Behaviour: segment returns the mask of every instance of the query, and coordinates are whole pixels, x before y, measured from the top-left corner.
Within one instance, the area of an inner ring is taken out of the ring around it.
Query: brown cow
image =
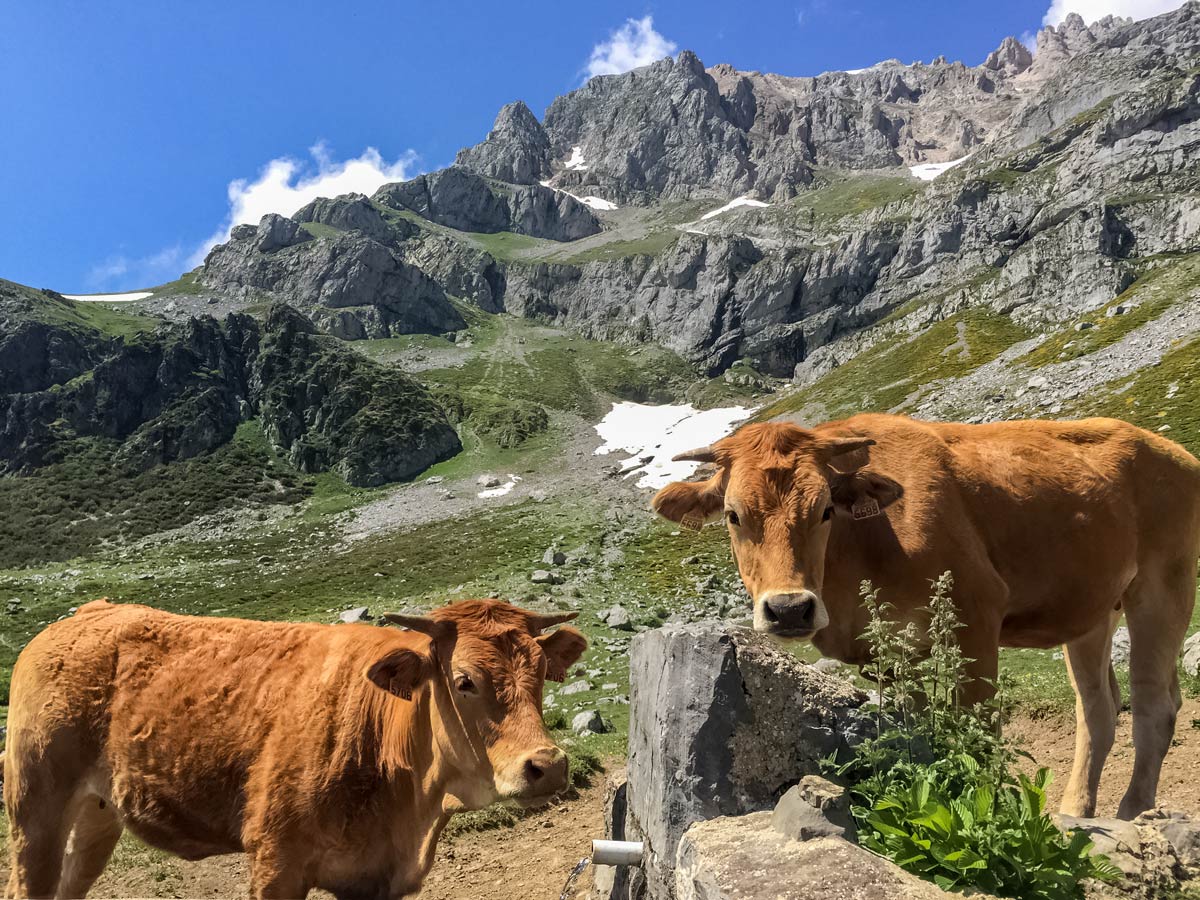
[[[22,652],[13,671],[4,796],[11,829],[10,897],[83,897],[103,869],[125,826],[148,843],[190,860],[242,850],[249,855],[253,896],[297,898],[318,887],[345,898],[394,898],[417,892],[431,865],[439,834],[452,813],[508,798],[528,806],[544,801],[567,785],[568,761],[546,732],[540,713],[544,678],[561,679],[587,646],[582,634],[570,627],[539,634],[575,614],[538,615],[492,599],[455,603],[426,617],[387,616],[412,631],[356,625],[287,624],[173,615],[142,606],[96,601],[39,634]]]
[[[1101,770],[1113,740],[1121,696],[1110,662],[1111,637],[1120,614],[1126,615],[1131,641],[1130,673],[1136,758],[1132,779],[1118,814],[1127,819],[1154,805],[1160,768],[1172,738],[1180,697],[1175,663],[1193,609],[1200,538],[1200,463],[1178,444],[1118,420],[1030,421],[979,425],[941,424],[888,415],[861,415],[806,430],[788,423],[753,424],[709,447],[675,457],[717,464],[708,481],[669,484],[654,499],[655,510],[672,521],[694,524],[725,518],[740,574],[753,600],[756,630],[810,639],[822,653],[856,665],[867,661],[862,635],[867,615],[858,595],[861,580],[870,579],[903,618],[920,623],[933,578],[949,569],[955,577],[955,599],[965,626],[960,638],[975,679],[963,691],[967,701],[990,694],[1001,646],[1046,648],[1062,643],[1077,696],[1077,755],[1062,807],[1069,814],[1093,815]]]

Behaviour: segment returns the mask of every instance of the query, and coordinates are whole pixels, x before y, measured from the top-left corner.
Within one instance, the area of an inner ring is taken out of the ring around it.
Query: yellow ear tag
[[[859,520],[874,517],[881,514],[881,509],[877,500],[872,497],[867,497],[858,501],[852,505],[851,510],[852,516],[854,520]]]
[[[399,692],[399,696],[403,699],[407,701],[411,701],[412,697],[412,691],[407,689]]]
[[[685,515],[678,523],[683,527],[697,532],[703,529],[705,522],[703,518],[695,515]]]

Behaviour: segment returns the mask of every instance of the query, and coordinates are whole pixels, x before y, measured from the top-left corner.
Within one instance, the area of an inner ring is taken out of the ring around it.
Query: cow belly
[[[174,783],[159,777],[146,778],[139,774],[114,777],[112,795],[114,804],[121,814],[124,824],[146,843],[190,860],[221,854],[238,852],[243,849],[240,838],[240,814],[234,808],[238,794],[215,785],[193,782]]]

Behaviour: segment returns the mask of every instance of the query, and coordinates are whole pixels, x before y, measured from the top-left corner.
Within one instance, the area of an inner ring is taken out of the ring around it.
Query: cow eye
[[[740,525],[740,520],[738,514],[733,510],[727,510],[726,517],[729,524],[736,527],[736,526]]]
[[[458,691],[464,693],[473,693],[475,690],[475,686],[471,678],[464,674],[459,674],[455,680],[455,686]]]
[[[822,517],[822,522],[830,520],[832,516],[835,508],[831,505],[824,510]]]

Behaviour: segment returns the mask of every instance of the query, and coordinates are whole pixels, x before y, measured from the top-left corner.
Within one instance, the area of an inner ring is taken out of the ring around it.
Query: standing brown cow
[[[1076,758],[1062,807],[1067,814],[1093,815],[1101,771],[1113,740],[1121,696],[1110,662],[1112,632],[1124,612],[1131,639],[1130,675],[1136,756],[1133,777],[1118,811],[1126,819],[1154,805],[1161,765],[1171,741],[1180,700],[1176,661],[1194,605],[1200,537],[1200,463],[1178,444],[1118,420],[1096,419],[1073,422],[1029,421],[978,425],[941,424],[888,415],[861,415],[805,430],[788,423],[753,424],[712,445],[677,457],[717,465],[708,481],[671,483],[656,494],[654,508],[668,519],[690,525],[725,518],[739,572],[753,600],[756,630],[810,639],[825,654],[856,665],[867,661],[862,635],[868,617],[859,597],[860,581],[870,579],[901,616],[920,623],[932,579],[945,570],[954,572],[956,602],[965,627],[959,638],[975,679],[963,688],[966,700],[986,697],[997,674],[998,646],[1046,648],[1062,643],[1077,698]]]
[[[142,606],[94,602],[33,638],[14,668],[5,771],[5,799],[11,830],[10,897],[83,897],[102,871],[125,826],[148,843],[190,860],[243,850],[249,856],[254,897],[298,898],[319,887],[345,898],[394,898],[417,892],[432,863],[438,836],[452,813],[508,798],[529,806],[545,800],[567,785],[568,759],[547,734],[540,714],[544,678],[560,679],[586,648],[586,639],[571,627],[539,633],[575,614],[538,615],[495,600],[454,603],[426,617],[387,616],[412,631],[353,625],[284,624],[173,615]]]

